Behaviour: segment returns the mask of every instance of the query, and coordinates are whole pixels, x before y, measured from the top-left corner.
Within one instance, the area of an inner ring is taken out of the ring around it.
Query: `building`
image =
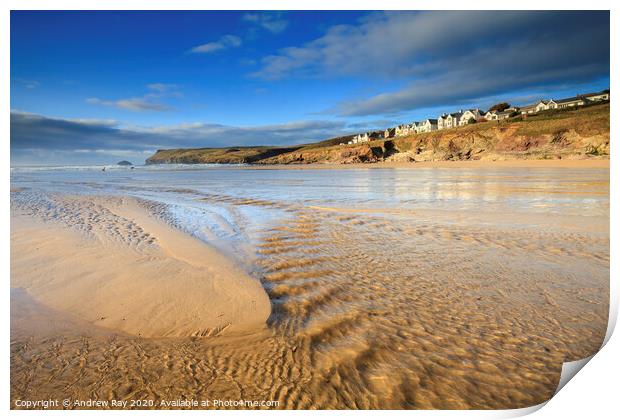
[[[495,110],[492,111],[488,111],[484,116],[485,119],[489,121],[499,120],[499,112]]]
[[[591,93],[585,94],[580,96],[584,97],[588,102],[592,102],[607,101],[610,99],[609,90],[605,90],[597,93]]]
[[[444,129],[448,129],[453,128],[458,126],[460,119],[463,114],[462,109],[458,112],[445,115],[444,120]]]
[[[514,114],[518,112],[518,109],[513,107],[509,108],[508,108],[505,110],[497,113],[498,118],[496,119],[501,120],[510,118],[513,114]]]
[[[419,133],[424,133],[428,132],[435,131],[438,129],[438,120],[436,119],[426,119],[418,124],[416,132]]]
[[[469,123],[472,119],[475,121],[482,117],[482,112],[478,109],[469,109],[462,113],[459,119],[458,124],[459,126],[463,126],[469,124]]]
[[[571,107],[583,106],[592,103],[604,101],[608,101],[610,97],[609,91],[603,91],[599,92],[591,93],[586,94],[578,95],[574,97],[566,98],[555,101],[557,106],[553,109],[563,109]]]
[[[536,104],[532,104],[534,105],[529,105],[521,107],[520,110],[521,114],[524,115],[528,114],[532,114],[536,113],[535,108],[536,108]]]
[[[579,95],[573,97],[556,100],[541,100],[535,104],[522,107],[520,111],[522,115],[533,114],[547,110],[560,109],[565,109],[573,107],[578,107],[597,102],[606,101],[610,100],[610,94],[608,90],[598,92]]]
[[[387,139],[387,138],[391,138],[395,137],[396,128],[387,128],[384,132],[384,133],[383,137]]]
[[[356,144],[370,141],[370,138],[369,133],[361,133],[363,134],[358,134],[353,137],[353,139],[347,144]]]
[[[446,128],[447,128],[446,125],[447,114],[443,114],[439,116],[437,120],[438,130],[442,130]]]
[[[458,113],[446,114],[442,114],[437,120],[437,128],[440,130],[445,129],[449,129],[458,126],[458,122],[462,114],[462,110]]]
[[[405,136],[416,133],[416,124],[415,122],[411,124],[404,124],[396,127],[395,130],[395,136]]]
[[[485,119],[489,121],[503,120],[504,119],[510,118],[511,115],[517,112],[518,112],[518,108],[514,107],[510,107],[502,111],[498,111],[494,110],[492,111],[488,111],[484,116]]]
[[[587,100],[585,97],[581,96],[577,96],[575,97],[568,98],[562,99],[557,101],[557,107],[555,108],[563,109],[570,108],[568,107],[573,107],[582,106],[586,104]]]
[[[535,114],[539,112],[551,109],[555,109],[558,107],[556,102],[552,100],[542,100],[543,99],[534,104],[522,107],[520,110],[522,115],[531,114]]]

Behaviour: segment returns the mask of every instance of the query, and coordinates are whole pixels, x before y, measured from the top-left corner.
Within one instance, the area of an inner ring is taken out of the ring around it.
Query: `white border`
[[[10,379],[9,370],[9,300],[8,285],[10,276],[9,233],[10,127],[10,10],[48,10],[52,9],[65,10],[169,10],[329,10],[442,10],[483,9],[492,6],[494,10],[577,10],[586,9],[611,10],[611,75],[618,74],[618,57],[614,48],[617,44],[619,19],[617,2],[599,0],[579,1],[546,0],[521,0],[513,2],[484,2],[477,0],[463,3],[453,0],[435,1],[373,0],[299,0],[294,3],[282,0],[265,0],[261,1],[231,0],[224,2],[208,2],[196,0],[156,1],[150,0],[109,0],[102,2],[75,0],[5,0],[2,4],[3,13],[0,18],[1,43],[0,78],[4,87],[1,91],[4,97],[0,119],[4,151],[0,164],[5,174],[5,186],[1,209],[6,221],[0,225],[3,239],[1,268],[5,286],[2,290],[2,319],[4,342],[2,349],[2,392],[0,402],[3,411],[16,418],[63,417],[83,417],[85,413],[52,411],[44,413],[9,410]],[[611,293],[610,323],[605,346],[579,374],[577,380],[570,381],[542,410],[535,411],[545,405],[519,410],[489,411],[398,411],[387,413],[340,411],[295,411],[292,415],[303,419],[311,416],[328,417],[342,416],[369,419],[377,415],[386,415],[404,418],[465,418],[480,419],[513,417],[537,411],[530,417],[539,419],[558,418],[574,419],[593,418],[610,418],[609,413],[617,414],[616,406],[619,368],[620,340],[611,335],[618,311],[617,217],[613,217],[620,208],[616,191],[618,159],[615,143],[611,148],[611,197],[610,221]],[[162,418],[170,415],[197,418],[207,416],[223,418],[250,416],[288,417],[291,413],[286,411],[219,412],[189,411],[185,412],[173,411],[136,412],[120,411],[111,412],[91,411],[87,415],[96,418],[112,417]],[[611,138],[618,139],[618,113],[613,101],[611,108]]]

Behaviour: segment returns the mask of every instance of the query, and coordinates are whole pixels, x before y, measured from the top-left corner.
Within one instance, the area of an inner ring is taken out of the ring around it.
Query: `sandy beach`
[[[214,336],[226,331],[253,332],[264,327],[270,312],[268,297],[258,282],[250,277],[220,253],[201,242],[169,227],[152,217],[132,199],[83,199],[68,196],[64,204],[77,209],[69,229],[60,223],[45,223],[28,216],[13,215],[11,222],[12,266],[11,287],[22,290],[49,308],[70,313],[97,326],[145,337],[192,336]]]
[[[143,399],[156,402],[181,398],[277,401],[279,408],[518,408],[538,404],[553,395],[563,362],[589,356],[599,348],[606,332],[609,292],[609,170],[601,166],[502,168],[440,168],[436,171],[400,170],[269,171],[252,168],[169,169],[18,172],[11,174],[11,399]]]

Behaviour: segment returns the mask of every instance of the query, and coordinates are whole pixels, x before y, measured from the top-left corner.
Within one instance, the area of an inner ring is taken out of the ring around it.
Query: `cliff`
[[[519,117],[502,121],[481,122],[453,129],[369,142],[355,145],[338,145],[349,140],[347,137],[330,139],[319,143],[284,148],[272,147],[260,147],[217,149],[180,149],[159,151],[148,159],[146,163],[239,163],[272,164],[337,163],[341,164],[386,161],[492,160],[525,159],[574,159],[609,158],[610,122],[609,103],[574,110],[560,111],[550,111],[525,118]]]
[[[298,147],[277,147],[258,146],[254,147],[209,148],[191,149],[175,149],[159,150],[152,156],[146,159],[146,164],[166,164],[175,163],[196,164],[200,163],[223,164],[233,164],[254,163],[263,159],[267,159],[275,155],[282,154],[296,150]]]

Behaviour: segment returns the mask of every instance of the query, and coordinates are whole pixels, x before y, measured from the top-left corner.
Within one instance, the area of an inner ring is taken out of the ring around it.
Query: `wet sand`
[[[262,231],[249,274],[239,273],[230,256],[223,255],[162,223],[155,204],[123,197],[53,195],[50,202],[12,203],[11,399],[142,399],[214,399],[277,400],[282,408],[363,408],[456,409],[523,408],[548,400],[556,389],[562,362],[590,356],[600,347],[606,330],[609,298],[609,244],[608,217],[512,214],[509,208],[494,217],[458,211],[392,212],[288,203],[212,193],[199,199],[239,209],[251,205],[285,212],[282,218]],[[166,281],[170,286],[164,294],[150,285],[154,281]],[[215,314],[226,309],[227,322],[219,322]],[[129,325],[121,318],[140,314]],[[262,303],[248,311],[252,298]]]
[[[67,312],[96,325],[143,337],[190,336],[212,336],[226,330],[253,331],[264,326],[270,312],[268,297],[257,280],[252,279],[224,256],[197,240],[179,232],[152,217],[131,199],[84,199],[65,197],[64,206],[74,206],[70,229],[60,223],[44,223],[34,217],[14,215],[11,221],[12,268],[11,287],[24,291],[49,308]]]

